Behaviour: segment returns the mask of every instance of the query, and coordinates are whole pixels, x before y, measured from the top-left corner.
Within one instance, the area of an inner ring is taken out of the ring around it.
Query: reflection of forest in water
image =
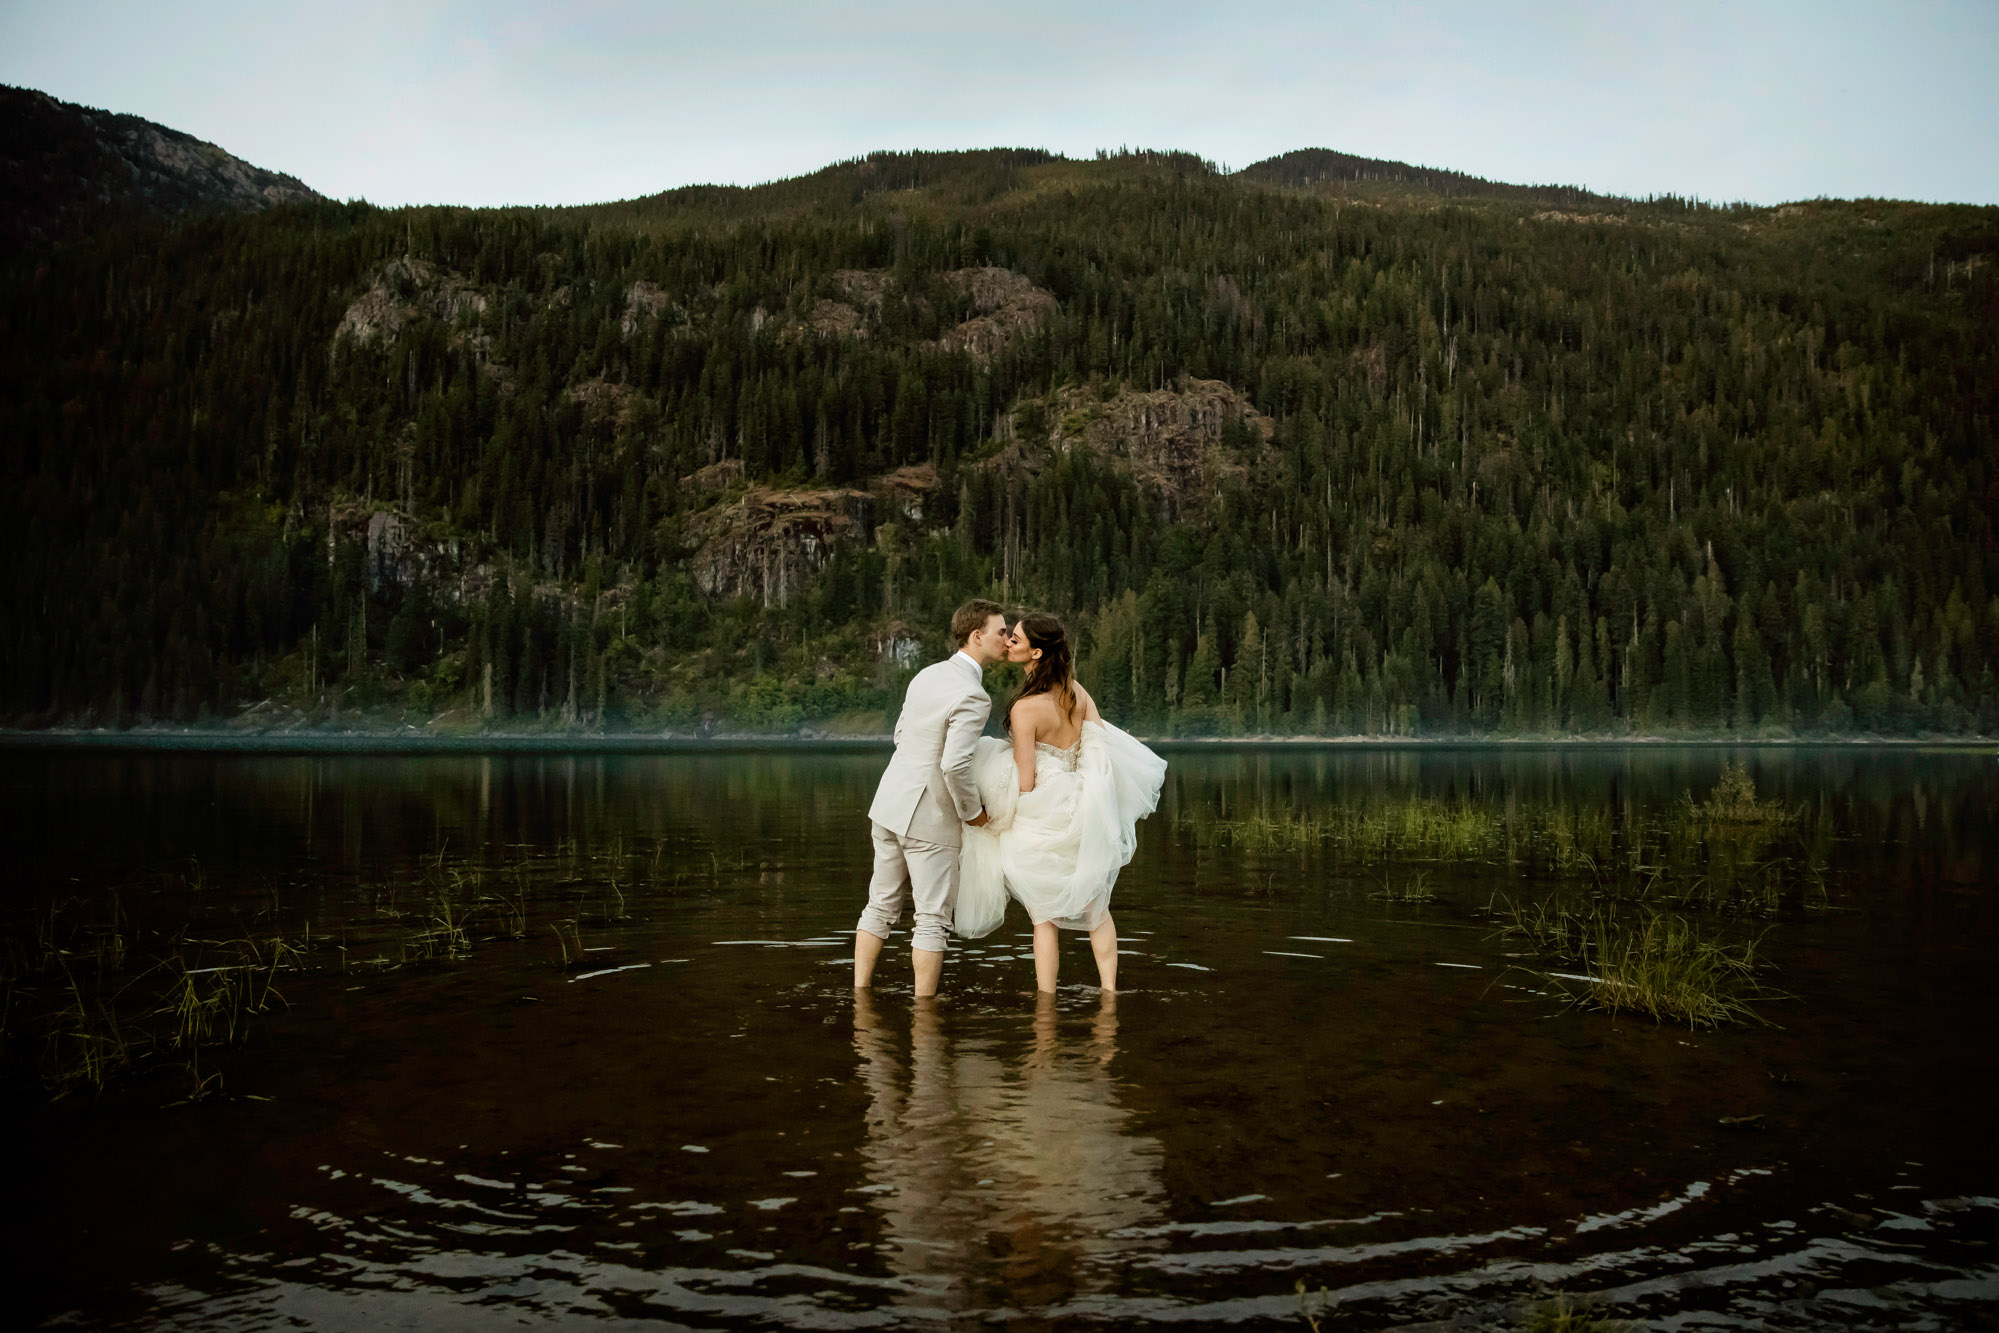
[[[19,754],[5,766],[10,808],[33,834],[0,850],[15,871],[103,859],[123,866],[143,846],[172,846],[210,868],[267,871],[306,854],[323,867],[395,874],[446,847],[452,856],[495,862],[562,849],[584,858],[618,840],[626,850],[694,865],[764,852],[843,865],[848,851],[866,855],[865,805],[884,758],[876,753],[739,753],[343,756]],[[1660,825],[1685,798],[1704,799],[1729,761],[1744,764],[1759,794],[1800,811],[1800,829],[1847,843],[1842,855],[1815,841],[1811,856],[1864,860],[1887,848],[1915,850],[1944,879],[1963,883],[1984,874],[1985,830],[1999,787],[1988,753],[1831,747],[1587,746],[1570,747],[1173,749],[1160,815],[1140,825],[1142,865],[1175,855],[1173,841],[1201,842],[1208,824],[1274,816],[1287,825],[1276,839],[1296,850],[1297,816],[1337,821],[1340,849],[1368,854],[1532,859],[1570,841],[1600,859],[1599,846]]]
[[[1999,937],[1999,770],[1989,751],[1490,747],[1460,750],[1171,750],[1166,794],[1117,890],[1125,991],[1109,1010],[1083,985],[1039,1009],[1018,934],[953,946],[940,1005],[914,1006],[902,939],[857,1012],[846,942],[870,870],[864,812],[879,754],[384,756],[13,755],[2,765],[11,919],[32,935],[51,908],[135,942],[127,967],[147,968],[155,941],[313,936],[242,1043],[211,1051],[226,1095],[165,1111],[191,1081],[169,1070],[120,1083],[111,1115],[72,1095],[23,1139],[47,1166],[22,1177],[22,1292],[44,1314],[156,1309],[159,1290],[218,1327],[246,1288],[268,1302],[306,1292],[330,1322],[363,1326],[388,1291],[481,1328],[493,1316],[809,1327],[995,1322],[1300,1327],[1297,1281],[1351,1322],[1383,1324],[1518,1298],[1536,1282],[1619,1291],[1630,1315],[1749,1319],[1804,1298],[1768,1276],[1883,1301],[1892,1318],[1957,1325],[1992,1273],[1993,940]],[[1586,971],[1503,929],[1512,903],[1647,923],[1662,912],[1772,963],[1752,1021],[1701,1031],[1570,1007],[1542,978]],[[1717,818],[1704,811],[1731,761],[1782,819]],[[468,927],[457,949],[417,952],[448,900]],[[1068,978],[1088,977],[1086,945],[1069,941]],[[1831,1295],[1787,1325],[1823,1327]]]
[[[883,1233],[877,1249],[920,1304],[950,1310],[1057,1306],[1074,1296],[1111,1289],[1117,1278],[1113,1263],[1129,1263],[1137,1249],[1125,1229],[1156,1219],[1164,1206],[1158,1142],[1130,1132],[1110,1068],[1117,1049],[1117,998],[1107,995],[1083,1023],[1059,1013],[1052,995],[1040,997],[1024,1047],[1012,1027],[1018,1019],[974,1016],[920,1001],[912,1010],[883,1004],[863,992],[856,997],[854,1042],[868,1101],[863,1152]]]

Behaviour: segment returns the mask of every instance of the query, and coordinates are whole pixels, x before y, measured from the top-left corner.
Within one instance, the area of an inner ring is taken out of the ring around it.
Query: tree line
[[[1082,675],[1115,718],[1174,734],[1973,734],[1999,727],[1999,477],[1994,458],[1999,210],[1859,200],[1753,209],[1585,198],[1567,213],[1534,198],[1443,197],[1397,182],[1329,194],[1224,174],[1187,155],[1124,154],[1089,163],[1001,152],[875,156],[756,191],[690,191],[593,209],[385,209],[333,203],[125,228],[9,263],[0,332],[8,570],[0,694],[16,725],[221,719],[256,701],[494,726],[878,726],[913,661],[941,653],[948,609],[974,592],[1057,611],[1078,630]],[[702,590],[695,549],[713,514],[773,492],[861,497],[886,474],[915,465],[936,478],[916,517],[866,499],[783,600]],[[1050,448],[1064,403],[1225,383],[1269,433],[1231,422],[1214,447],[1240,464],[1166,498],[1116,449]],[[979,349],[952,332],[990,312],[960,275],[1007,269],[1053,300]],[[367,524],[381,512],[419,558],[387,571]]]

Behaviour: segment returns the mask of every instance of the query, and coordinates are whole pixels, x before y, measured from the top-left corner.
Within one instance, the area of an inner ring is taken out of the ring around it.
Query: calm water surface
[[[1999,1152],[1994,1142],[1999,767],[1988,752],[1549,750],[1173,753],[1166,797],[1115,895],[1125,993],[1104,1003],[1082,938],[1068,939],[1060,997],[1036,1003],[1025,918],[950,954],[941,1001],[911,1000],[904,936],[891,943],[872,1002],[851,992],[848,950],[869,867],[864,811],[882,756],[793,754],[508,757],[0,756],[8,908],[119,889],[128,912],[257,929],[310,927],[321,944],[244,1046],[219,1056],[224,1096],[175,1108],[165,1074],[99,1098],[12,1107],[7,1299],[26,1323],[140,1328],[925,1327],[948,1323],[1227,1326],[1369,1328],[1447,1318],[1501,1326],[1538,1290],[1599,1294],[1654,1327],[1991,1327],[1999,1283]],[[1714,928],[1762,935],[1780,997],[1757,1006],[1770,1025],[1697,1032],[1565,1007],[1485,909],[1578,887],[1513,841],[1459,851],[1249,851],[1200,832],[1248,813],[1467,808],[1511,828],[1637,828],[1710,789],[1731,756],[1810,821],[1804,890],[1751,919],[1715,918]],[[474,917],[466,956],[397,964],[454,870],[463,896],[517,894],[527,938],[504,938],[496,903]],[[1385,900],[1413,880],[1433,901]]]

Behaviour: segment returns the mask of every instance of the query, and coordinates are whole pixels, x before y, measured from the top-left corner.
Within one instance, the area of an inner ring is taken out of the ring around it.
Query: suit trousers
[[[943,952],[953,917],[958,886],[960,849],[898,835],[879,823],[871,823],[875,862],[866,906],[856,927],[886,940],[901,915],[905,900],[914,898],[913,948]]]

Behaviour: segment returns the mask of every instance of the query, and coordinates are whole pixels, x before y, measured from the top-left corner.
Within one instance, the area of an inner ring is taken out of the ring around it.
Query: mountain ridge
[[[24,726],[201,720],[343,726],[358,715],[443,729],[881,731],[909,666],[940,652],[951,607],[974,591],[1068,616],[1083,677],[1111,715],[1160,734],[1776,736],[1999,732],[1999,286],[1999,209],[1858,201],[1751,210],[1668,200],[1578,202],[1324,153],[1226,175],[1193,154],[1121,152],[1090,161],[1000,150],[873,154],[762,188],[712,187],[590,207],[490,209],[319,203],[117,230],[0,269],[0,564],[0,718]]]
[[[211,143],[141,117],[69,103],[37,90],[0,85],[0,244],[0,253],[57,243],[122,222],[205,213],[258,210],[280,204],[320,202],[325,198],[295,177],[254,166]]]

